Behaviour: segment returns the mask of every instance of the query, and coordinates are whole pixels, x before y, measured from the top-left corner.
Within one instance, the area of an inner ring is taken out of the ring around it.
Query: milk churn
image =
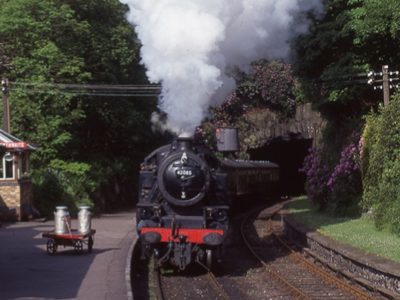
[[[69,232],[71,228],[71,222],[70,215],[66,206],[58,206],[57,205],[55,213],[54,211],[55,221],[55,233],[60,234],[64,234],[69,233]]]
[[[79,232],[84,234],[90,232],[91,228],[91,216],[90,207],[88,206],[80,206],[79,209],[78,217],[79,223]]]

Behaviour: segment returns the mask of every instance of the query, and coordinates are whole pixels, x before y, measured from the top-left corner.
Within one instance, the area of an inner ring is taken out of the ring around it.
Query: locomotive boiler
[[[210,268],[215,260],[220,260],[222,253],[221,248],[229,230],[229,216],[232,203],[237,200],[237,196],[257,191],[265,193],[268,187],[279,179],[279,168],[276,164],[266,161],[248,161],[225,158],[219,158],[205,146],[198,143],[193,138],[178,138],[170,144],[161,147],[155,150],[147,156],[142,164],[139,179],[139,200],[137,206],[137,229],[142,247],[142,257],[153,255],[159,265],[170,264],[182,270],[195,261],[206,265]],[[238,151],[237,131],[230,129],[221,129],[217,133],[219,150],[224,153]]]

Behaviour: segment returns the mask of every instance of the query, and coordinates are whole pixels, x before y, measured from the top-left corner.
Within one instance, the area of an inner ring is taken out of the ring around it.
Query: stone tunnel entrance
[[[308,149],[312,146],[312,139],[301,139],[285,140],[281,138],[276,138],[264,146],[256,149],[254,149],[249,151],[251,160],[268,160],[278,164],[280,167],[280,186],[279,190],[282,195],[297,196],[305,193],[305,174],[299,171],[302,167],[304,159],[308,153]]]

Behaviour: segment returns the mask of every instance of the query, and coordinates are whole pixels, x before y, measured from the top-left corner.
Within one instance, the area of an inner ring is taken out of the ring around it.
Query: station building
[[[0,220],[7,221],[12,221],[28,219],[33,215],[35,210],[33,206],[32,198],[32,184],[30,176],[30,154],[37,149],[35,147],[0,129],[0,155],[1,159],[0,164]]]

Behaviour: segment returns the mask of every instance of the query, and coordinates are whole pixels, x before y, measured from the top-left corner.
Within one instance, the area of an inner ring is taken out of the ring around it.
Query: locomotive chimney
[[[179,136],[176,140],[174,144],[175,149],[182,151],[192,150],[193,138],[191,137],[185,137]]]
[[[239,151],[240,149],[238,133],[238,129],[236,128],[217,128],[216,131],[217,149],[219,152],[230,153]]]

